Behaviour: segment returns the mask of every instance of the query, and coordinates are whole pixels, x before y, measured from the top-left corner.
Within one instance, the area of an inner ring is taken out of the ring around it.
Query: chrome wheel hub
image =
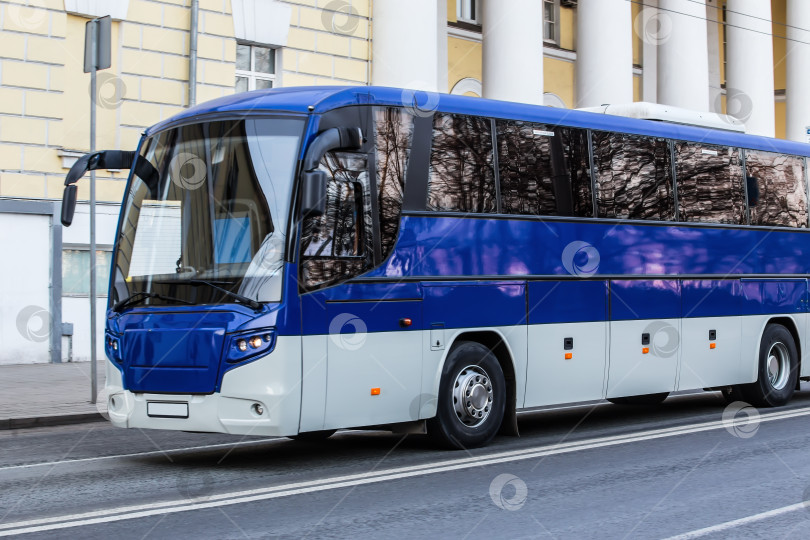
[[[786,346],[781,342],[776,342],[772,344],[767,356],[767,372],[769,381],[772,387],[776,390],[782,390],[787,384],[790,373],[790,357]]]
[[[491,379],[485,370],[479,366],[467,366],[458,373],[455,380],[453,390],[453,404],[456,415],[460,422],[468,427],[475,427],[483,423],[491,412],[494,397]]]

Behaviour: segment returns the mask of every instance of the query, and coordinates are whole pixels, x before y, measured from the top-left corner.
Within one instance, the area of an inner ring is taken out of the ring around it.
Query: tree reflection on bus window
[[[592,217],[593,213],[591,182],[588,166],[588,148],[585,130],[519,121],[500,121],[496,123],[497,134],[499,178],[503,214]]]
[[[756,204],[749,205],[750,223],[756,225],[797,227],[807,227],[808,216],[807,211],[807,198],[804,181],[804,159],[800,157],[761,151],[746,150],[746,172],[749,182],[753,184],[749,192],[756,191]]]
[[[427,208],[434,211],[481,213],[493,213],[497,211],[491,125],[489,119],[471,116],[436,113],[434,120]]]
[[[684,222],[724,223],[729,224],[745,224],[745,194],[740,151],[736,148],[716,146],[687,142],[675,142],[675,150],[679,219]]]
[[[376,176],[379,206],[380,239],[382,259],[386,259],[392,250],[398,235],[405,185],[405,175],[413,137],[413,116],[398,108],[376,107],[374,111],[375,127],[375,142]]]
[[[320,285],[331,284],[358,274],[372,267],[373,259],[371,204],[367,158],[367,154],[330,152],[321,160],[320,169],[327,173],[326,211],[323,215],[305,220],[302,244],[302,284],[305,289],[311,289]]]
[[[608,218],[673,221],[675,216],[671,161],[668,143],[665,139],[599,131],[593,133],[593,144],[594,164],[597,186],[597,203],[600,217]]]

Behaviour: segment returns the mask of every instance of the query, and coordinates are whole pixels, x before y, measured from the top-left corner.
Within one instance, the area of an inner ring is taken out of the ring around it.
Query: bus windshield
[[[153,166],[136,166],[125,200],[115,256],[110,307],[141,303],[152,305],[245,303],[255,306],[257,302],[278,302],[281,298],[286,225],[295,168],[305,120],[289,118],[260,118],[218,121],[187,125],[159,132],[145,139],[141,145],[140,158]]]

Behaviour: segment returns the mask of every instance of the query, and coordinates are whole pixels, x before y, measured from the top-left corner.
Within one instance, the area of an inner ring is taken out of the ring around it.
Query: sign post
[[[109,15],[86,22],[84,73],[90,73],[90,97],[91,101],[90,116],[90,153],[94,153],[96,149],[96,131],[97,71],[111,67],[111,19]],[[95,220],[96,216],[95,177],[94,169],[90,176],[90,337],[91,345],[90,349],[91,371],[91,403],[96,404],[97,386],[96,299],[96,253]]]

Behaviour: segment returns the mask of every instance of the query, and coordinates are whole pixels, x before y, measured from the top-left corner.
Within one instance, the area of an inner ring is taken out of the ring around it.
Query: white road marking
[[[187,451],[205,450],[209,449],[230,448],[236,446],[247,446],[274,441],[286,441],[286,439],[274,437],[265,439],[208,445],[204,445],[189,447],[174,448],[170,449],[135,453],[72,459],[56,461],[27,464],[0,467],[0,473],[7,470],[20,469],[78,463],[84,462],[108,460],[121,458],[140,457],[170,454]]]
[[[272,487],[223,493],[197,499],[186,499],[120,507],[71,515],[36,519],[4,524],[0,524],[0,537],[69,528],[160,515],[261,501],[309,493],[453,471],[606,447],[727,428],[727,424],[721,420],[702,423],[571,442],[430,463],[281,485]],[[760,415],[760,423],[810,415],[810,407]],[[747,424],[748,417],[739,417],[733,424]]]
[[[753,515],[685,533],[671,537],[665,540],[687,540],[702,537],[711,534],[725,531],[742,526],[803,509],[808,509],[808,503],[802,502]]]

